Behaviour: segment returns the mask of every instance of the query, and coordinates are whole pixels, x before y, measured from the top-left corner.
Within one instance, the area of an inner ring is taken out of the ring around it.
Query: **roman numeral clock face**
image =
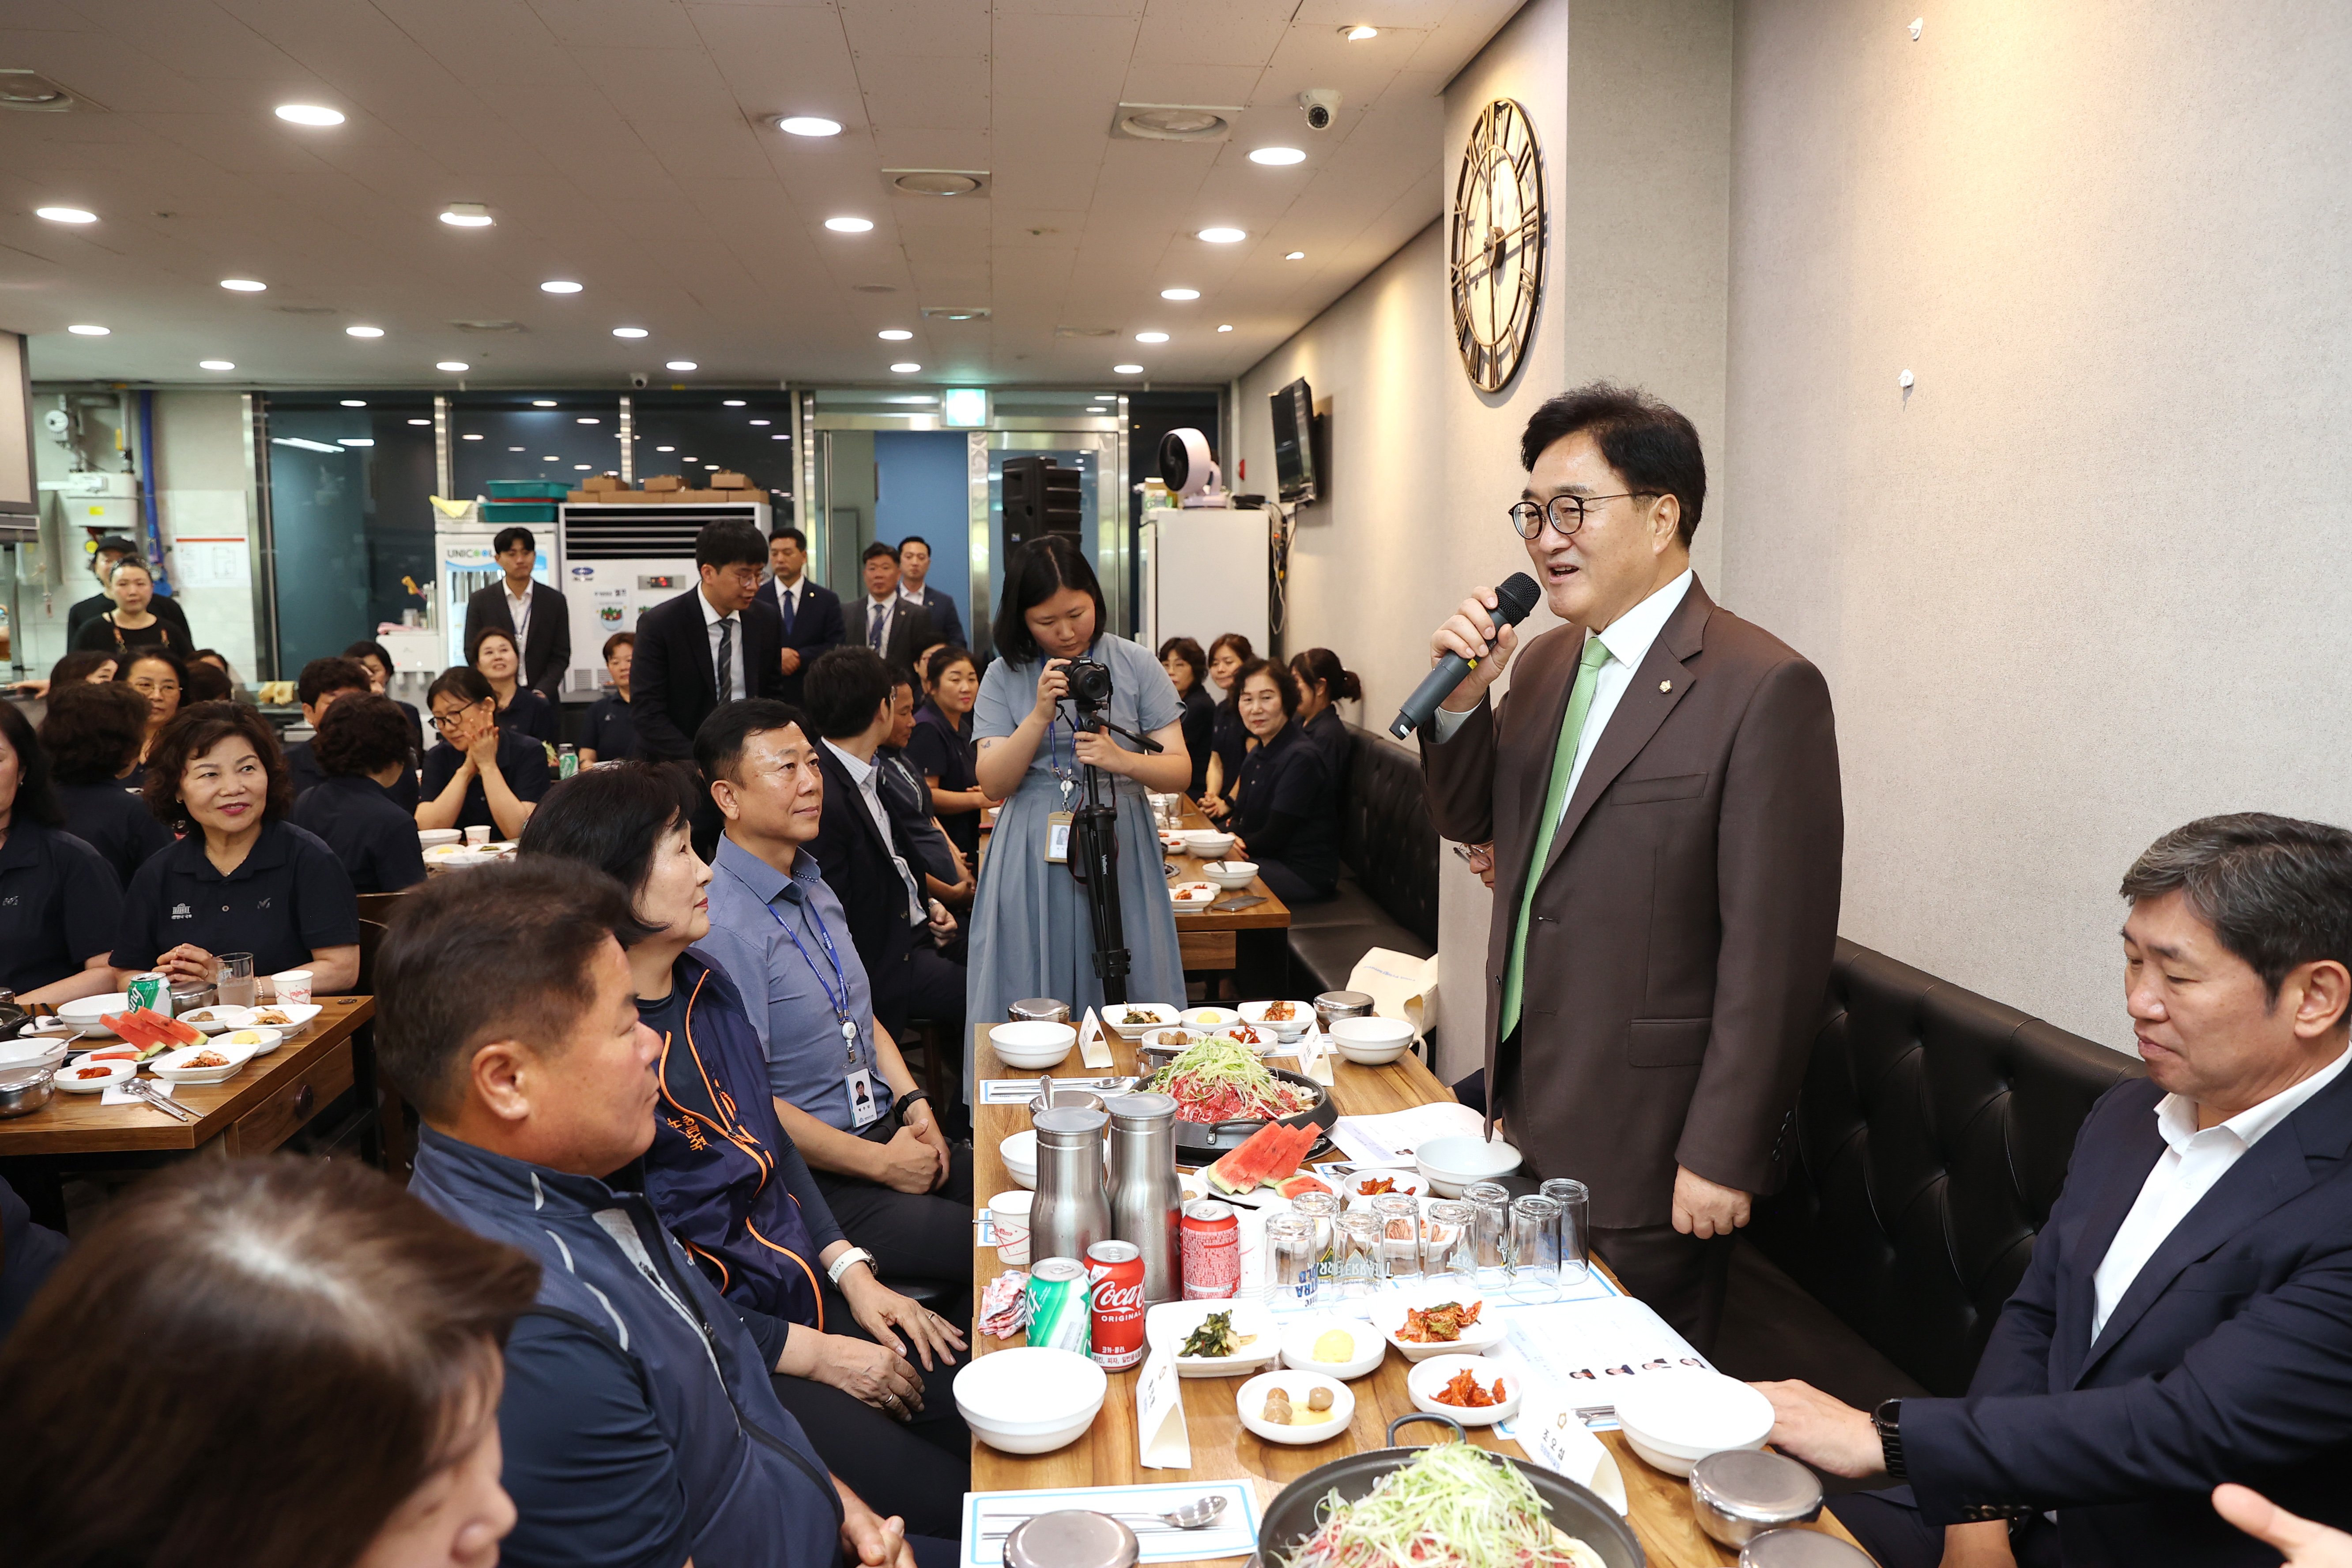
[[[1512,379],[1523,359],[1538,304],[1544,264],[1546,210],[1539,153],[1529,120],[1515,100],[1496,100],[1483,110],[1465,148],[1454,195],[1449,249],[1449,292],[1457,346],[1469,379],[1483,391],[1499,391]]]

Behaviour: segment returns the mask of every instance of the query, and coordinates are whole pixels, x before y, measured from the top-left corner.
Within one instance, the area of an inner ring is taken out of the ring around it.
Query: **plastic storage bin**
[[[552,523],[557,518],[556,502],[542,500],[483,501],[479,508],[480,519],[486,522],[510,523]]]
[[[490,480],[486,487],[489,495],[495,500],[564,500],[568,493],[568,485],[561,481],[514,479]]]

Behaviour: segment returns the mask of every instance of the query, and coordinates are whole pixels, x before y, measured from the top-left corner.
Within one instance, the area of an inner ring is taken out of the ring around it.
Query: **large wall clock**
[[[1500,98],[1485,106],[1467,142],[1457,179],[1451,228],[1448,271],[1453,326],[1466,375],[1481,391],[1498,392],[1513,378],[1523,361],[1538,306],[1544,268],[1546,210],[1540,157],[1531,123],[1519,104]]]

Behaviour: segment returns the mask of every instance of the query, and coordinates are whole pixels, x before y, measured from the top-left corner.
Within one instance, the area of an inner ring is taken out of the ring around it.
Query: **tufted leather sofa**
[[[2142,1068],[2126,1056],[1850,942],[1838,942],[1828,1007],[1787,1136],[1796,1141],[1790,1173],[1780,1193],[1760,1204],[1746,1238],[1849,1329],[1933,1394],[1964,1394],[1996,1316],[2027,1268],[2035,1236],[2061,1189],[2076,1131],[2099,1095]]]
[[[1343,870],[1334,900],[1293,910],[1288,947],[1295,973],[1307,995],[1344,986],[1361,954],[1377,946],[1424,958],[1437,951],[1439,841],[1429,813],[1417,755],[1364,730],[1348,726],[1352,747],[1350,774],[1341,794]]]

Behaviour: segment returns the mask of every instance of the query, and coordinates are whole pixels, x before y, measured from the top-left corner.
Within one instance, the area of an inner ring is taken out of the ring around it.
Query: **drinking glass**
[[[216,978],[217,1000],[220,1005],[250,1008],[257,1005],[254,954],[250,952],[231,952],[218,955],[218,969]]]
[[[1376,1293],[1386,1273],[1381,1219],[1370,1212],[1357,1210],[1343,1215],[1339,1221],[1334,1247],[1336,1258],[1335,1289],[1337,1296],[1347,1299],[1365,1299]]]
[[[1427,1276],[1456,1289],[1475,1289],[1475,1255],[1472,1234],[1473,1206],[1464,1200],[1438,1200],[1428,1205],[1424,1270]]]
[[[1372,1198],[1372,1214],[1381,1225],[1385,1262],[1384,1278],[1395,1281],[1417,1280],[1423,1274],[1421,1249],[1421,1211],[1418,1200],[1408,1194],[1389,1194]]]
[[[1465,1189],[1465,1199],[1472,1208],[1471,1240],[1478,1281],[1482,1287],[1499,1287],[1507,1282],[1510,1260],[1509,1245],[1509,1207],[1512,1197],[1507,1188],[1496,1182],[1475,1183]]]
[[[1314,1307],[1318,1292],[1315,1228],[1310,1221],[1294,1214],[1271,1216],[1265,1226],[1266,1258],[1265,1298],[1271,1310],[1284,1311]]]
[[[1513,1257],[1512,1294],[1518,1299],[1546,1301],[1558,1298],[1561,1281],[1559,1242],[1560,1205],[1538,1194],[1519,1197],[1512,1203],[1510,1211]]]
[[[1543,1181],[1539,1194],[1560,1205],[1559,1223],[1559,1253],[1560,1280],[1564,1287],[1583,1283],[1590,1274],[1589,1247],[1590,1190],[1581,1182],[1564,1178]]]
[[[1336,1224],[1340,1215],[1340,1200],[1336,1194],[1307,1192],[1292,1200],[1292,1215],[1312,1225],[1318,1280],[1328,1283],[1333,1279],[1336,1266],[1334,1247]]]

